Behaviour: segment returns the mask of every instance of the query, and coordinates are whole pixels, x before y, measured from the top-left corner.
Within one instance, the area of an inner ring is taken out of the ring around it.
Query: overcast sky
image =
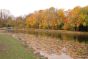
[[[88,4],[88,0],[0,0],[0,9],[5,9],[10,10],[11,13],[15,16],[25,15],[35,11],[37,10],[44,9],[52,7],[58,8],[59,10],[59,8],[70,9],[75,7],[76,6],[87,6]]]

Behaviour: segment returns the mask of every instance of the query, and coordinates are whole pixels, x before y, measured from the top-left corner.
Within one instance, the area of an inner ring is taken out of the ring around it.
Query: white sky
[[[0,0],[0,9],[5,9],[10,10],[10,11],[14,16],[18,16],[28,14],[33,12],[37,10],[44,9],[52,7],[59,8],[70,9],[75,7],[76,6],[87,6],[88,4],[88,0]]]

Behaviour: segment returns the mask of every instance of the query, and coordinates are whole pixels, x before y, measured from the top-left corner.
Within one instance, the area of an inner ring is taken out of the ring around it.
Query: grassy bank
[[[21,43],[14,38],[9,35],[5,34],[1,34],[0,32],[0,59],[36,59],[36,58],[30,49],[29,51],[24,48],[22,44],[19,44]]]

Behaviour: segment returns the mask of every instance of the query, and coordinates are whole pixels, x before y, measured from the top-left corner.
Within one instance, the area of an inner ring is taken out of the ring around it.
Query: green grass
[[[29,50],[27,51],[21,43],[17,40],[9,35],[5,34],[0,34],[0,59],[36,59],[36,58],[33,53]]]

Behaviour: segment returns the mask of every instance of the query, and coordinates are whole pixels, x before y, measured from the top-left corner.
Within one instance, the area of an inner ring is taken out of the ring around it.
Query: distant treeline
[[[42,29],[48,29],[59,30],[63,30],[78,31],[88,31],[88,6],[82,7],[78,6],[70,10],[65,11],[64,9],[57,9],[53,7],[52,7],[48,9],[36,11],[35,12],[24,16],[25,17],[19,16],[20,17],[15,17],[11,15],[10,15],[9,11],[5,10],[0,10],[0,27],[6,27],[21,28],[27,28]]]

